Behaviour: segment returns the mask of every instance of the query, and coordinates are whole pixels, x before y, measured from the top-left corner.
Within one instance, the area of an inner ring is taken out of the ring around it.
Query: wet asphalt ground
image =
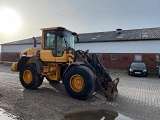
[[[0,120],[9,120],[13,119],[24,120],[59,120],[63,119],[65,115],[67,115],[71,113],[75,113],[81,111],[87,111],[100,110],[98,111],[110,110],[121,115],[128,117],[134,120],[160,120],[160,78],[157,77],[156,74],[151,74],[147,77],[140,77],[128,76],[127,72],[125,71],[114,70],[110,70],[110,75],[113,79],[120,76],[120,81],[118,86],[119,94],[117,98],[113,102],[109,102],[101,95],[97,94],[93,96],[89,99],[85,101],[74,99],[69,96],[65,90],[64,85],[60,83],[56,84],[50,84],[45,79],[43,83],[38,89],[34,90],[27,90],[22,87],[19,81],[19,77],[18,73],[10,72],[10,66],[5,66],[0,63]],[[126,119],[124,117],[120,119]],[[100,120],[106,120],[105,118]]]

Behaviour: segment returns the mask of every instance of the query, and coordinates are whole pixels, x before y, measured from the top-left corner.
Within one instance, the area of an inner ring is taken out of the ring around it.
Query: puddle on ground
[[[93,110],[91,111],[85,111],[73,113],[63,116],[65,117],[61,120],[133,120],[129,118],[128,117],[124,116],[123,115],[116,112],[111,111],[107,110]]]
[[[0,108],[0,120],[16,120],[16,116],[12,115],[12,114],[6,112],[4,109]]]

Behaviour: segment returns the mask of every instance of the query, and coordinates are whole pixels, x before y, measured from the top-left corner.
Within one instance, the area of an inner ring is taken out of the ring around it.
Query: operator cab
[[[61,27],[56,27],[58,28],[46,28],[41,30],[43,30],[44,38],[43,36],[44,40],[43,39],[44,43],[43,49],[46,50],[52,50],[53,54],[55,57],[59,57],[62,56],[64,51],[70,49],[74,49],[75,45],[75,42],[77,39],[78,38],[76,33],[70,31],[66,29]]]
[[[40,54],[40,59],[43,61],[54,62],[67,63],[69,58],[68,58],[70,53],[70,55],[74,53],[75,41],[78,41],[78,37],[77,33],[73,32],[70,31],[62,27],[54,27],[50,28],[45,28],[41,29],[42,31],[42,38]]]

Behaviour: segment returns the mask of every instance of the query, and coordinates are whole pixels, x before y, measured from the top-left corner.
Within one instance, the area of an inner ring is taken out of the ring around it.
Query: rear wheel
[[[69,95],[74,98],[82,100],[86,100],[87,99],[91,96],[95,89],[95,79],[96,79],[94,74],[88,67],[84,66],[77,66],[70,68],[67,72],[64,77],[64,82],[65,88]]]
[[[35,64],[26,64],[20,71],[20,81],[22,86],[27,89],[34,89],[38,87],[42,84],[43,80],[43,76],[42,78],[37,72],[37,70]]]

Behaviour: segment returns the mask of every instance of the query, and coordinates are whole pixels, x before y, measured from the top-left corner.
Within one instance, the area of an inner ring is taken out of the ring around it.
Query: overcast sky
[[[79,33],[83,33],[107,31],[113,31],[118,28],[121,28],[126,30],[131,29],[151,28],[156,27],[160,27],[160,0],[0,0],[0,10],[5,7],[11,9],[15,11],[21,20],[21,25],[18,31],[13,33],[7,34],[3,32],[0,32],[0,44],[5,43],[11,41],[15,41],[23,39],[30,38],[34,36],[41,36],[40,28],[48,27],[61,26],[65,27],[70,30]]]

